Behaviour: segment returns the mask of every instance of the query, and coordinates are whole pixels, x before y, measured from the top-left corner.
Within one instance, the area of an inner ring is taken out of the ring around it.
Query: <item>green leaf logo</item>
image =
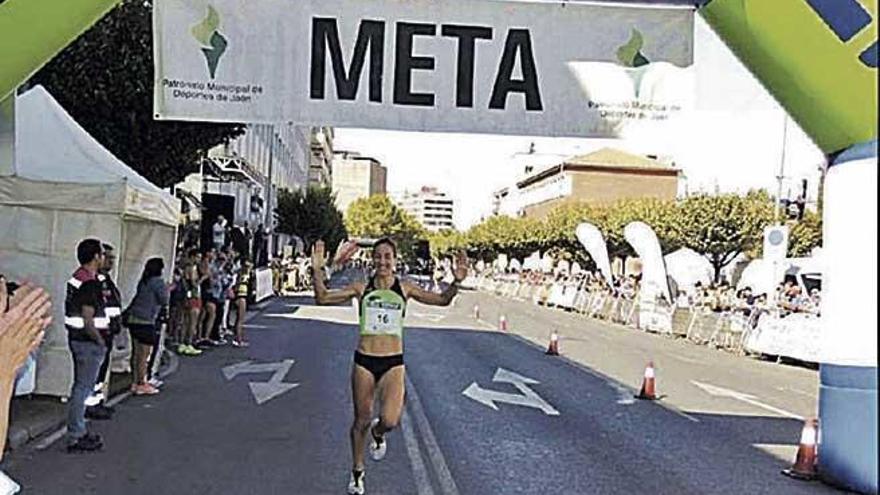
[[[202,46],[202,51],[205,57],[211,79],[214,79],[217,67],[221,57],[226,50],[228,43],[226,39],[219,31],[220,21],[220,17],[216,10],[208,4],[206,16],[202,21],[191,27],[191,34]]]
[[[621,64],[627,67],[639,67],[651,63],[641,52],[644,43],[642,35],[637,29],[633,29],[630,38],[627,43],[621,46],[617,50],[617,57]]]

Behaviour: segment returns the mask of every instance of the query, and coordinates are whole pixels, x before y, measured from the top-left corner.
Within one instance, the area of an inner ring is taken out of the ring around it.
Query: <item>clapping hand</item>
[[[14,375],[28,356],[41,342],[44,336],[44,330],[52,322],[49,313],[51,306],[49,295],[42,288],[26,285],[18,289],[9,311],[4,314],[0,315],[0,375],[8,377]]]

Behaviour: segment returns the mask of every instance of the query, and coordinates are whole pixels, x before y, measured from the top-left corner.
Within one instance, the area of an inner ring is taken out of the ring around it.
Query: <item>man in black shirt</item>
[[[104,243],[102,245],[105,254],[103,263],[98,272],[98,280],[101,284],[102,293],[106,304],[105,311],[110,321],[108,332],[102,332],[102,336],[107,344],[104,358],[99,371],[93,394],[87,399],[86,417],[90,419],[103,420],[111,419],[114,409],[105,403],[109,395],[110,369],[111,354],[114,338],[122,331],[121,316],[121,294],[111,277],[111,273],[114,269],[117,256],[112,245]]]
[[[105,302],[101,285],[98,279],[98,269],[103,265],[104,251],[100,241],[96,239],[87,239],[80,242],[77,248],[77,256],[80,266],[67,282],[66,289],[64,325],[68,333],[68,342],[74,365],[74,378],[68,406],[67,428],[68,442],[67,448],[68,452],[99,450],[103,445],[100,435],[87,432],[85,420],[85,402],[92,391],[106,351],[107,343],[103,335],[109,332],[110,321],[105,312]]]

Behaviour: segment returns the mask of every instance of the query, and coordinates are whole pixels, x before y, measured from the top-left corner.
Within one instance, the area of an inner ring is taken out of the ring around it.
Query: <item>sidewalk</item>
[[[58,397],[33,395],[27,396],[13,397],[10,406],[10,422],[8,433],[7,449],[16,450],[37,439],[64,426],[67,412],[67,404]],[[110,383],[110,399],[129,392],[131,384],[131,375],[127,373],[112,373]],[[266,307],[275,297],[260,302],[247,312],[245,322],[249,321]],[[163,354],[159,376],[167,374],[171,361]],[[167,348],[164,352],[171,352]]]

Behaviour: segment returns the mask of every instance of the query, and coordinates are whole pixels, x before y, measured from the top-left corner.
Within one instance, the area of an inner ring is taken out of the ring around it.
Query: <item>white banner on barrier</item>
[[[273,278],[272,270],[268,268],[261,268],[256,270],[255,302],[259,302],[273,295]]]
[[[159,119],[241,122],[291,121],[304,124],[408,130],[593,137],[618,137],[627,127],[660,124],[690,105],[693,97],[693,9],[689,7],[494,0],[269,0],[244,2],[240,0],[156,0],[154,13],[155,117]]]
[[[789,357],[809,362],[819,362],[821,358],[822,340],[822,328],[820,318],[813,315],[802,313],[795,313],[782,318],[766,315],[762,316],[759,320],[758,326],[750,332],[744,344],[745,349],[752,352]]]

